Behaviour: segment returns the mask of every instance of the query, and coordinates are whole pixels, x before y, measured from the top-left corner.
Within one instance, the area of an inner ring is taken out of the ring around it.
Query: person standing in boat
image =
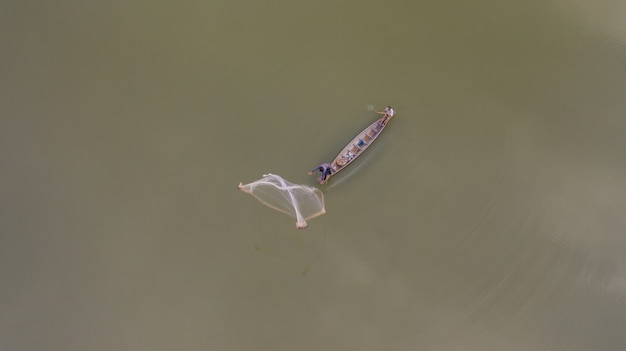
[[[395,111],[391,106],[387,106],[383,111],[376,111],[376,113],[383,115],[385,115],[384,116],[381,122],[381,125],[385,125],[390,118],[394,116],[395,112]]]
[[[322,174],[320,178],[321,183],[325,182],[326,181],[328,176],[332,173],[332,169],[330,165],[327,163],[323,163],[317,167],[307,173],[310,175],[315,171],[320,171]]]

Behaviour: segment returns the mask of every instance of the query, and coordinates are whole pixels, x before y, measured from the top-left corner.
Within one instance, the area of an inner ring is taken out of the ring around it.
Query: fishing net
[[[248,184],[239,183],[239,189],[253,196],[263,204],[273,209],[286,214],[296,219],[296,225],[299,230],[307,227],[306,221],[319,216],[325,213],[324,200],[323,194],[319,189],[305,185],[294,184],[287,181],[278,175],[270,174],[266,174],[260,179]]]

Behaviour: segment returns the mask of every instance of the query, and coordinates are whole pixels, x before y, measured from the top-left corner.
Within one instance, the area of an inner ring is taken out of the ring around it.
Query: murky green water
[[[626,163],[626,30],[625,5],[617,1],[484,2],[296,2],[292,1],[134,2],[61,1],[54,4],[11,0],[0,6],[0,192],[0,348],[8,350],[580,350],[622,350],[626,342]],[[293,220],[264,207],[235,187],[272,171],[296,183],[316,184],[306,172],[321,162],[330,161],[346,142],[377,117],[365,107],[394,105],[397,115],[369,151],[325,186],[327,214],[310,222],[307,231],[297,231]]]

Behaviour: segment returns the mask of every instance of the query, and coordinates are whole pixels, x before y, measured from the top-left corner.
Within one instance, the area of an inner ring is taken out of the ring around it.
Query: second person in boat
[[[395,113],[394,109],[390,106],[388,106],[382,111],[376,111],[376,113],[383,115],[385,115],[384,116],[381,122],[381,125],[385,125],[391,117],[393,117]]]

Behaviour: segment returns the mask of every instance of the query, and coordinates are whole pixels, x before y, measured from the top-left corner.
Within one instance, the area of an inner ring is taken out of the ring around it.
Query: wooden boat
[[[382,117],[367,127],[349,142],[341,151],[330,164],[325,163],[316,168],[321,171],[323,175],[318,178],[318,183],[323,184],[340,171],[344,169],[364,152],[372,144],[389,122],[390,118],[388,118],[384,124],[385,117]],[[324,180],[324,173],[327,172],[326,178]]]

